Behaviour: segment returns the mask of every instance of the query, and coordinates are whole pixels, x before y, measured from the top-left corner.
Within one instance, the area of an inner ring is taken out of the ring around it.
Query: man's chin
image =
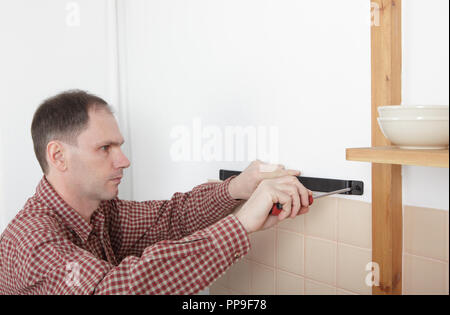
[[[109,200],[116,199],[114,198],[118,197],[119,192],[118,187],[114,193],[113,192]]]
[[[114,199],[118,196],[119,191],[118,188],[115,188],[115,190],[110,191],[107,193],[106,193],[102,196],[102,200],[107,201]]]

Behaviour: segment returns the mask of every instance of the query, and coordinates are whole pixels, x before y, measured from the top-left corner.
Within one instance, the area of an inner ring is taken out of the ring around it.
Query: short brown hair
[[[89,119],[89,110],[93,108],[105,109],[111,113],[113,112],[111,107],[101,98],[80,90],[69,90],[61,93],[44,101],[37,109],[34,115],[31,127],[31,131],[35,153],[38,161],[44,174],[48,174],[49,168],[46,157],[47,146],[50,141],[54,140],[58,140],[77,145],[77,139],[80,133],[87,127]]]

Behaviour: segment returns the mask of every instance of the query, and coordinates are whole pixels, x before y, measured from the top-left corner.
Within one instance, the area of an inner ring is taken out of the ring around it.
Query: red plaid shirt
[[[237,218],[230,213],[240,202],[231,198],[228,189],[229,179],[221,183],[211,183],[198,186],[188,193],[175,193],[171,200],[138,202],[115,199],[101,202],[100,207],[93,213],[90,224],[86,221],[58,195],[44,176],[37,188],[35,194],[7,227],[0,239],[0,294],[194,294],[209,286],[235,262],[249,251],[250,245],[247,233]]]

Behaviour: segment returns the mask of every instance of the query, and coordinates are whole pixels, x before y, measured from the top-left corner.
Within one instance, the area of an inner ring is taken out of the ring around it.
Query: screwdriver
[[[313,205],[314,199],[318,199],[323,197],[342,193],[349,192],[353,189],[351,188],[344,188],[346,189],[342,189],[330,192],[324,193],[317,193],[313,192],[313,194],[309,196],[309,206]],[[275,204],[274,205],[270,213],[270,214],[274,216],[277,216],[281,213],[282,209],[282,205],[279,203]]]

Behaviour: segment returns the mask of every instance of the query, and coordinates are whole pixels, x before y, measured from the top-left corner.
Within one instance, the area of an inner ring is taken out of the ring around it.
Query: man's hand
[[[283,176],[285,177],[270,179],[263,179],[249,199],[235,215],[242,224],[248,233],[255,232],[259,230],[269,228],[288,217],[293,218],[299,214],[303,214],[309,212],[309,195],[313,193],[304,187],[295,176]],[[273,216],[269,215],[271,208],[278,202],[283,206],[282,212],[277,216]]]
[[[229,184],[229,192],[233,199],[241,199],[248,200],[258,186],[262,180],[276,178],[286,176],[299,176],[301,171],[293,170],[286,170],[284,166],[280,165],[269,164],[256,160],[249,165],[241,174],[231,180]]]

